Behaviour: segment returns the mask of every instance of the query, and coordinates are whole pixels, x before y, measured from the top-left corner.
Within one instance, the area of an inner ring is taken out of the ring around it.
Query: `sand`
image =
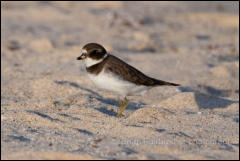
[[[239,159],[239,13],[239,2],[1,2],[1,133],[1,159],[215,159]],[[96,42],[105,46],[107,50],[150,76],[160,79],[181,84],[181,87],[157,87],[150,90],[143,96],[129,96],[130,104],[120,119],[115,117],[118,111],[118,103],[116,95],[97,89],[87,76],[84,70],[82,62],[75,60],[81,53],[81,47],[90,42]]]

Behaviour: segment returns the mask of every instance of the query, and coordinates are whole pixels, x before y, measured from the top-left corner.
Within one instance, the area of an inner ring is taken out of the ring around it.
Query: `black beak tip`
[[[81,60],[82,59],[80,55],[79,57],[76,58],[76,60]]]

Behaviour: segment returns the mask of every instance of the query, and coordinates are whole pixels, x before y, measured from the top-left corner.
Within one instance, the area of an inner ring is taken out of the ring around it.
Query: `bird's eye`
[[[90,52],[90,56],[93,57],[97,55],[97,50],[94,50]]]

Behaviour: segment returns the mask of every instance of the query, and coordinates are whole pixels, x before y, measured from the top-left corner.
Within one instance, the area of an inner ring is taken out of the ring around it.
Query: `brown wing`
[[[162,85],[176,85],[178,84],[170,83],[152,78],[147,76],[135,68],[128,64],[124,62],[118,58],[110,54],[106,61],[104,67],[106,72],[111,72],[116,74],[120,76],[121,79],[129,81],[137,85],[153,86]]]

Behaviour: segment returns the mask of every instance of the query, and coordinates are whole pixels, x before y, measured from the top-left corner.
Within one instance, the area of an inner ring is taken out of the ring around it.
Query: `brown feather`
[[[140,71],[128,64],[116,57],[112,55],[108,55],[103,61],[90,67],[86,68],[89,73],[96,74],[96,75],[100,73],[103,69],[107,72],[111,72],[117,75],[123,80],[125,80],[133,83],[137,85],[152,86],[167,85],[174,86],[178,86],[178,84],[167,82],[160,80],[155,79],[147,76]]]

